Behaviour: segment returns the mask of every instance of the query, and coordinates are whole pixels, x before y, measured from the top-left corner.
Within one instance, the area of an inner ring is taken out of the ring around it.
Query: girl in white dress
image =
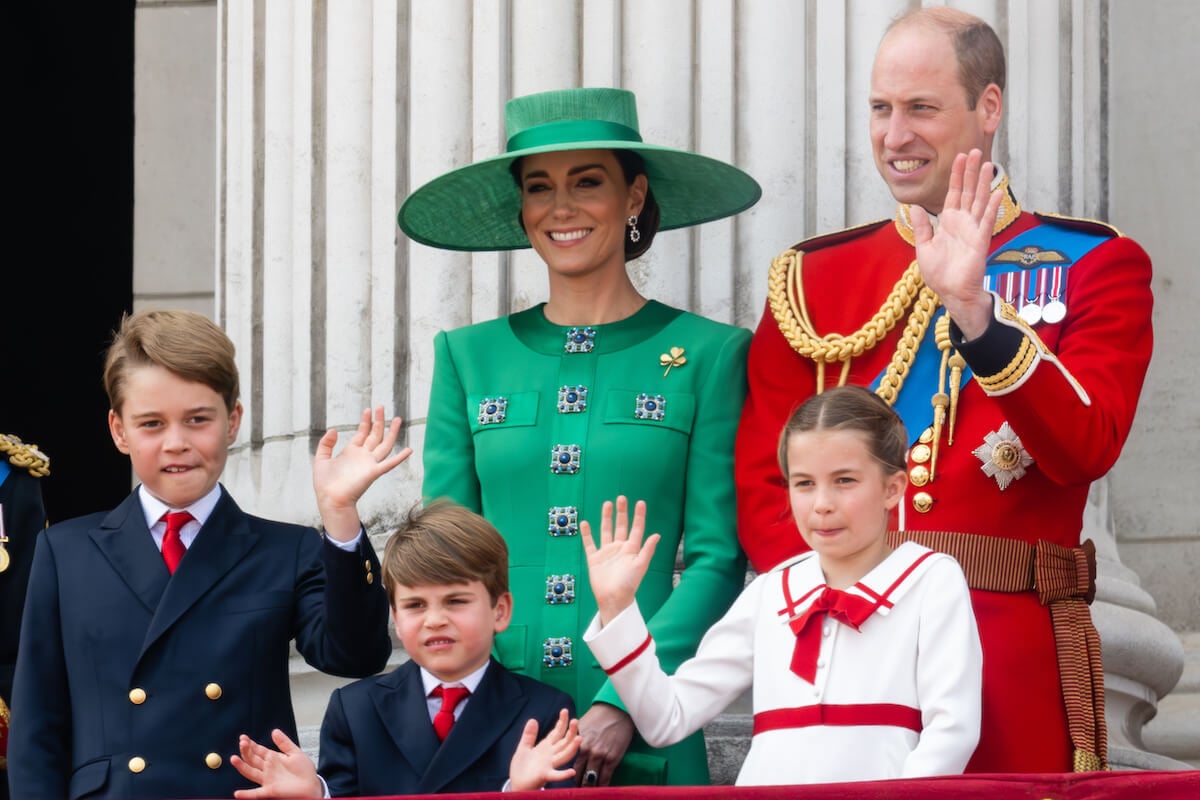
[[[613,682],[642,736],[653,746],[666,746],[701,728],[752,685],[754,719],[752,743],[737,780],[738,785],[835,782],[961,774],[976,745],[980,728],[982,654],[965,578],[955,559],[910,542],[891,549],[886,536],[889,511],[904,497],[908,438],[901,420],[887,404],[867,389],[846,385],[809,398],[791,417],[781,436],[779,455],[795,522],[810,551],[757,577],[702,640],[696,655],[670,676],[662,671],[634,596],[660,538],[656,533],[644,538],[645,502],[636,502],[631,525],[626,497],[604,504],[598,545],[585,521],[582,537],[598,614],[583,637]]]

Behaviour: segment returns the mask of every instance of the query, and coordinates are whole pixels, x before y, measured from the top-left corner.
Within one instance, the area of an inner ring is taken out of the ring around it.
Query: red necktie
[[[795,674],[811,683],[815,680],[821,640],[821,623],[809,624],[814,619],[820,620],[826,614],[857,631],[859,627],[877,608],[875,603],[859,596],[826,586],[821,594],[802,615],[788,623],[797,637],[790,668]]]
[[[162,555],[170,573],[173,574],[184,554],[186,549],[181,539],[180,532],[186,523],[192,520],[193,516],[189,513],[185,512],[168,512],[163,517],[166,521],[166,529],[162,542]]]
[[[434,729],[440,741],[444,741],[454,723],[454,709],[463,698],[470,694],[470,690],[461,686],[448,687],[438,686],[432,691],[432,696],[441,697],[442,701],[441,707],[433,719]]]

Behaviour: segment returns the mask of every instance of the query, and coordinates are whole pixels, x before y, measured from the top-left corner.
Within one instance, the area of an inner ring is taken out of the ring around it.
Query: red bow
[[[808,624],[814,619],[819,619],[825,614],[857,631],[862,623],[876,610],[877,604],[862,597],[827,586],[814,602],[798,617],[788,623],[797,638],[790,667],[794,673],[811,684],[815,679],[821,639],[821,624]]]

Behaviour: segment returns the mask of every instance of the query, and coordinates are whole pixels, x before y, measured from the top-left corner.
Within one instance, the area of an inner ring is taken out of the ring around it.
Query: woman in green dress
[[[582,746],[575,764],[581,785],[704,784],[709,781],[702,733],[661,751],[643,743],[605,675],[581,640],[595,610],[578,533],[581,519],[598,520],[602,502],[622,494],[649,501],[648,527],[664,538],[637,597],[665,669],[671,671],[694,653],[704,631],[721,616],[744,585],[745,561],[736,539],[733,470],[734,435],[745,392],[744,364],[751,332],[643,298],[628,275],[625,262],[646,252],[658,230],[687,226],[736,214],[756,203],[762,190],[750,176],[728,164],[689,152],[646,144],[639,137],[634,95],[618,89],[571,89],[516,98],[506,104],[507,152],[453,171],[413,191],[399,211],[399,226],[415,241],[456,251],[534,248],[548,268],[549,299],[536,307],[499,319],[438,333],[424,457],[424,498],[448,497],[484,515],[503,533],[509,546],[514,610],[512,625],[496,639],[496,656],[505,666],[569,692],[581,711]],[[680,551],[683,566],[677,586],[673,579]]]

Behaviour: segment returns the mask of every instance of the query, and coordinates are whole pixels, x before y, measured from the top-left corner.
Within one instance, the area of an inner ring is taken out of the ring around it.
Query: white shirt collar
[[[211,515],[221,496],[221,487],[218,482],[209,493],[192,504],[184,508],[173,508],[168,506],[149,492],[143,484],[138,486],[138,496],[145,518],[147,527],[151,532],[157,545],[161,548],[162,538],[165,531],[165,524],[161,521],[164,514],[170,511],[188,511],[195,520],[188,522],[181,532],[181,539],[186,547],[190,547],[202,526]]]
[[[490,665],[490,658],[484,665],[459,681],[445,682],[433,675],[423,667],[419,667],[424,689],[424,693],[427,698],[436,687],[444,684],[452,686],[459,685],[465,686],[473,695]]]
[[[218,482],[209,493],[190,505],[183,508],[173,508],[165,504],[149,492],[143,484],[138,487],[139,498],[147,523],[147,527],[151,527],[161,519],[163,515],[169,511],[187,511],[192,514],[196,521],[203,525],[211,515],[221,495],[221,487]]]

